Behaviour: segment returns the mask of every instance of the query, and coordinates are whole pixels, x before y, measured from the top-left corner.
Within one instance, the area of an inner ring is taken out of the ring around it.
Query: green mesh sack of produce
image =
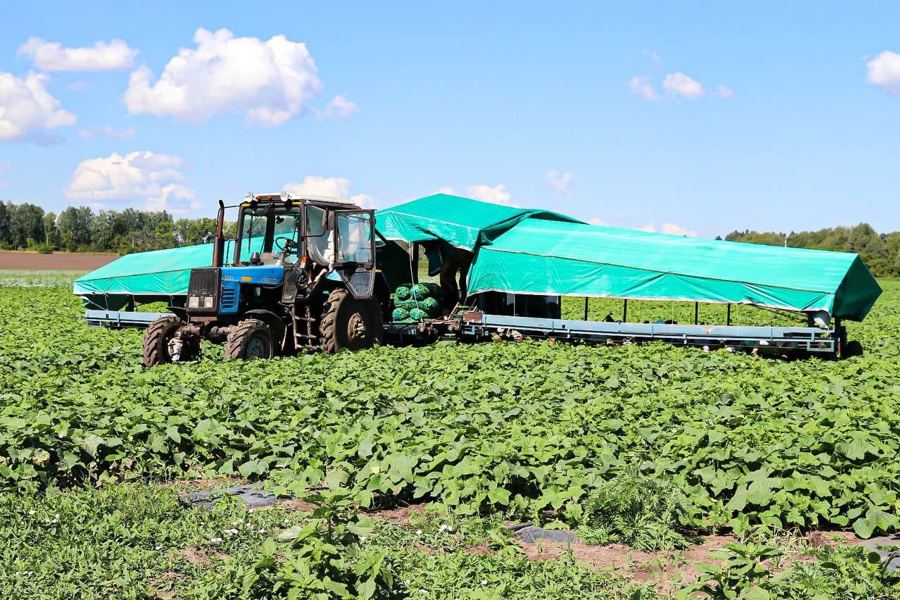
[[[421,320],[425,319],[429,317],[428,313],[424,310],[419,308],[415,308],[410,310],[408,314],[411,319],[416,320]]]
[[[409,286],[405,285],[396,288],[395,293],[395,298],[398,300],[408,300],[411,295],[411,291]]]
[[[413,298],[418,299],[423,299],[429,297],[431,293],[431,291],[427,285],[423,283],[418,283],[411,287],[411,294]]]
[[[400,301],[395,301],[395,307],[404,309],[408,311],[414,308],[420,307],[418,303],[414,300],[402,300]]]
[[[396,322],[397,321],[402,321],[406,320],[410,318],[410,311],[402,308],[395,308],[392,313],[392,320]],[[412,310],[417,310],[416,308]]]
[[[439,309],[440,305],[439,301],[433,297],[429,297],[421,301],[419,307],[429,312],[430,314]]]
[[[410,288],[412,298],[420,300],[431,297],[438,298],[442,297],[442,289],[438,284],[432,283],[418,283]]]

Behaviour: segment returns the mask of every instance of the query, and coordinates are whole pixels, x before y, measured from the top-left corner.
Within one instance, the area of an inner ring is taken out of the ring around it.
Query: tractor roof
[[[285,192],[277,193],[255,194],[249,193],[240,205],[243,206],[249,206],[254,201],[261,204],[270,203],[286,204],[289,202],[296,204],[306,204],[316,206],[321,206],[327,208],[352,209],[357,209],[362,208],[351,200],[346,198],[306,194],[294,194]]]

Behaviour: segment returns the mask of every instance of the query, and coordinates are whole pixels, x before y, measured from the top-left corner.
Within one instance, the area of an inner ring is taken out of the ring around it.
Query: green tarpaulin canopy
[[[587,225],[575,219],[549,211],[514,208],[443,194],[437,194],[376,212],[376,227],[386,239],[414,243],[441,241],[476,253],[469,275],[469,293],[496,291],[524,294],[587,296],[753,304],[797,311],[826,310],[836,317],[860,320],[867,314],[882,290],[856,254],[786,248],[698,239]],[[211,265],[212,244],[126,255],[76,280],[73,291],[99,305],[114,309],[123,306],[130,297],[146,300],[186,294],[191,269]],[[226,265],[231,259],[234,243],[226,243]]]
[[[573,223],[526,219],[479,248],[469,275],[469,294],[497,291],[513,293],[749,304],[796,311],[824,310],[836,317],[859,320],[864,318],[882,291],[857,254],[769,246],[693,238]]]
[[[376,225],[378,230],[386,239],[420,243],[441,240],[453,246],[470,251],[527,218],[580,222],[570,217],[549,211],[518,208],[483,202],[446,194],[436,194],[376,212]]]

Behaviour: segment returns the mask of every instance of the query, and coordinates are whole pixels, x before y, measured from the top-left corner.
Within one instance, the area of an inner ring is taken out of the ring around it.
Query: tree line
[[[95,211],[89,207],[69,207],[57,214],[30,203],[18,204],[0,201],[0,247],[7,249],[32,249],[49,253],[56,250],[77,251],[114,252],[121,254],[211,242],[215,229],[215,218],[176,219],[166,212],[144,211],[128,208],[121,211],[107,210]],[[229,224],[228,232],[233,236],[235,224]]]
[[[875,276],[900,276],[900,231],[890,233],[880,234],[867,223],[861,223],[853,227],[841,226],[813,231],[782,233],[775,232],[733,231],[726,236],[725,240],[801,248],[851,252],[858,253]]]
[[[69,207],[59,213],[47,212],[35,204],[0,202],[0,247],[8,249],[32,249],[47,252],[55,250],[113,252],[121,254],[210,242],[215,231],[215,218],[176,218],[165,212],[144,211],[128,208],[121,211],[107,210],[94,211],[89,207]],[[900,276],[900,231],[880,235],[867,223],[850,227],[841,226],[813,231],[782,233],[775,232],[733,231],[726,236],[725,240],[782,246],[854,252],[860,255],[876,276]],[[234,237],[234,223],[229,223],[225,235]]]

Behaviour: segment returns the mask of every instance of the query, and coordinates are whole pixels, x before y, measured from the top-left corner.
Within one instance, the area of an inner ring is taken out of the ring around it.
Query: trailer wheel
[[[326,301],[320,325],[321,344],[324,351],[328,353],[335,353],[342,350],[357,350],[369,348],[382,342],[383,334],[383,324],[380,305],[374,298],[367,300],[359,300],[355,298],[344,289],[336,289],[331,291]]]
[[[862,356],[864,352],[862,344],[858,340],[854,340],[846,343],[843,349],[842,348],[841,358],[846,358],[858,356]]]
[[[270,359],[274,357],[275,353],[274,337],[271,328],[264,322],[258,319],[248,318],[239,323],[228,336],[224,350],[224,360],[244,360],[256,358]]]
[[[170,343],[183,323],[179,319],[172,317],[162,317],[153,321],[146,329],[142,341],[142,354],[144,367],[148,368],[161,364],[173,362],[173,356],[170,351]],[[190,345],[184,345],[178,359],[183,360],[192,358]]]

